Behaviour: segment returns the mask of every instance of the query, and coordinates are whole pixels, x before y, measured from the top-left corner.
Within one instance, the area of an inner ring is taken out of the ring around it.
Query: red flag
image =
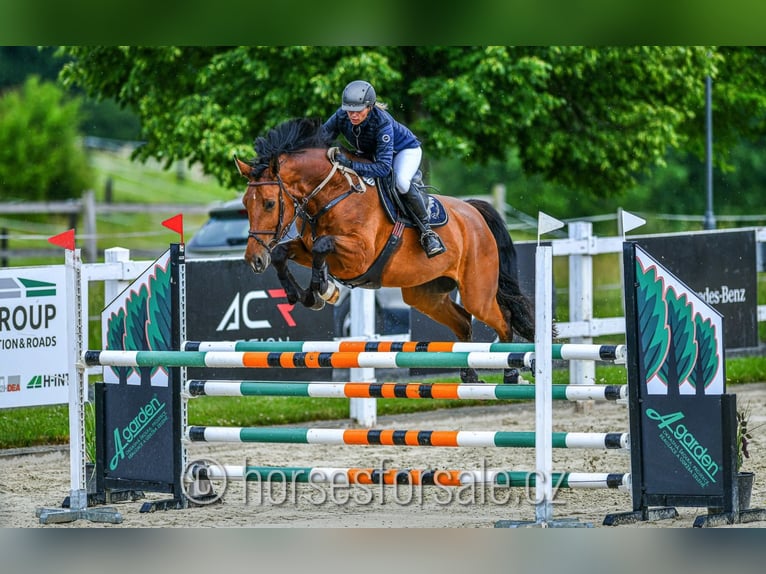
[[[181,243],[184,243],[183,222],[183,217],[182,213],[180,213],[162,222],[162,225],[171,230],[179,234],[181,239]]]
[[[75,229],[71,229],[67,231],[49,238],[48,241],[52,244],[63,248],[69,250],[74,251],[75,247]]]

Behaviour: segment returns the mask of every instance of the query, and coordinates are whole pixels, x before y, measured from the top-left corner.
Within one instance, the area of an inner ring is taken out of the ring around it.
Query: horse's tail
[[[511,327],[522,337],[530,341],[534,341],[534,316],[531,302],[520,290],[519,282],[518,263],[515,248],[501,216],[488,202],[482,200],[468,199],[467,202],[479,211],[488,225],[498,247],[499,261],[499,270],[498,287],[496,298],[502,310],[510,315]]]

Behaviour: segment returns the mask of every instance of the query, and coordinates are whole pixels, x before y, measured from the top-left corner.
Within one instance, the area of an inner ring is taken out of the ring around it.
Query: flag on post
[[[74,251],[75,247],[75,229],[71,229],[67,231],[59,234],[52,237],[48,238],[48,242],[52,244],[63,248],[67,250]]]
[[[565,223],[542,212],[538,212],[538,242],[541,235],[561,228],[565,226]]]
[[[624,210],[621,210],[622,231],[623,235],[633,230],[646,224],[646,220],[636,215]]]
[[[183,217],[182,213],[180,213],[162,222],[163,226],[179,234],[181,239],[181,243],[184,243],[183,221]]]

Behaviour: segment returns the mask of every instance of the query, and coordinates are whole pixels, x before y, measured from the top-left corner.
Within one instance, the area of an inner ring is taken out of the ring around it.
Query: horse
[[[272,263],[292,305],[298,302],[315,309],[337,299],[336,286],[330,278],[348,285],[375,288],[383,286],[400,288],[404,302],[452,331],[459,341],[472,341],[472,315],[493,329],[501,342],[512,342],[515,333],[528,341],[534,341],[534,318],[531,301],[520,291],[515,247],[500,215],[488,202],[442,195],[438,197],[448,216],[447,224],[437,229],[447,251],[429,259],[419,244],[419,230],[392,222],[385,212],[377,191],[351,170],[334,162],[335,143],[327,138],[318,119],[294,118],[274,127],[254,141],[256,156],[248,163],[234,157],[239,173],[248,180],[243,200],[250,226],[244,259],[254,272],[261,273]],[[288,269],[288,260],[313,269],[309,289],[301,289]],[[474,369],[461,369],[462,383],[481,383]],[[514,382],[518,373],[506,368],[503,382]],[[460,304],[452,300],[450,294],[456,286],[460,294]],[[295,237],[288,236],[291,226],[299,231]]]

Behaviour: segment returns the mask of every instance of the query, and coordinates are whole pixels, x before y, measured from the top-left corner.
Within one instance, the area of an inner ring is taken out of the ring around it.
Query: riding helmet
[[[342,97],[342,109],[345,111],[360,111],[375,104],[376,100],[376,94],[372,85],[366,81],[356,80],[349,83],[344,89]]]

